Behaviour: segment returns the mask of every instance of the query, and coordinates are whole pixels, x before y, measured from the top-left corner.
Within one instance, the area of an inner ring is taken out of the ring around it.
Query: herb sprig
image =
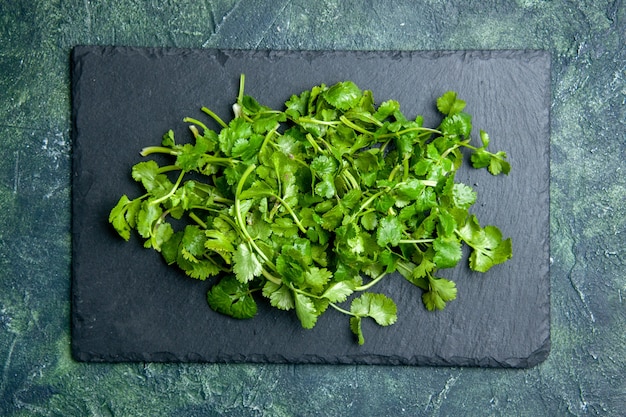
[[[129,240],[133,229],[144,239],[144,246],[159,251],[168,264],[177,266],[192,278],[203,280],[214,276],[215,282],[206,297],[212,309],[236,318],[252,318],[257,312],[258,294],[279,310],[294,310],[304,329],[314,327],[320,314],[331,308],[347,315],[359,344],[363,344],[362,319],[370,318],[383,327],[397,321],[397,306],[388,295],[369,291],[380,281],[395,271],[422,290],[422,300],[427,310],[441,310],[458,295],[454,281],[438,276],[438,270],[455,267],[462,258],[462,243],[470,247],[469,268],[482,273],[512,257],[511,239],[504,239],[497,226],[482,226],[470,210],[478,195],[470,186],[455,181],[455,175],[463,162],[463,149],[469,150],[473,167],[486,168],[494,175],[510,173],[510,166],[503,151],[490,153],[488,134],[480,130],[481,146],[471,145],[472,117],[463,111],[466,103],[453,92],[446,92],[435,103],[444,117],[437,128],[424,127],[422,116],[409,121],[400,110],[400,103],[391,99],[376,106],[371,90],[362,90],[349,80],[328,87],[322,84],[290,97],[282,110],[271,109],[244,93],[245,78],[242,74],[233,119],[226,123],[207,107],[201,109],[221,126],[214,131],[197,119],[187,118],[194,143],[178,143],[171,129],[164,136],[160,145],[143,148],[141,156],[164,154],[170,157],[170,165],[159,165],[153,158],[132,166],[132,177],[144,186],[146,193],[132,200],[124,194],[110,213],[109,220],[123,239]]]

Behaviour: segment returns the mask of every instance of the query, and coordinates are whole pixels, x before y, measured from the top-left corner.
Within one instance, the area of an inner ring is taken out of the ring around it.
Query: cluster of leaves
[[[481,227],[476,217],[468,212],[478,196],[470,186],[455,182],[455,174],[463,161],[462,148],[470,149],[472,165],[487,168],[493,175],[510,172],[505,152],[490,153],[488,134],[480,132],[482,147],[470,145],[471,116],[463,112],[466,103],[449,91],[437,100],[437,107],[444,117],[438,129],[424,127],[422,118],[406,119],[397,101],[387,100],[376,107],[371,91],[363,91],[349,80],[329,87],[323,84],[289,98],[283,110],[270,109],[244,93],[243,75],[233,117],[228,125],[206,107],[202,109],[222,126],[217,132],[196,119],[186,118],[195,139],[192,143],[177,143],[171,130],[164,135],[161,145],[144,148],[141,155],[164,154],[171,156],[171,165],[160,166],[155,160],[142,161],[132,168],[132,177],[146,188],[146,194],[132,200],[124,194],[110,213],[109,221],[126,241],[134,228],[145,241],[145,246],[160,251],[167,264],[176,265],[194,279],[217,278],[207,296],[212,309],[237,318],[253,318],[257,310],[255,293],[259,293],[280,310],[294,310],[304,328],[313,328],[319,316],[330,307],[349,316],[351,328],[360,344],[364,343],[361,321],[369,317],[384,327],[397,321],[397,305],[386,295],[369,291],[378,281],[396,271],[422,290],[423,303],[428,310],[441,309],[458,294],[454,282],[435,275],[438,270],[453,267],[461,260],[463,242],[471,248],[469,265],[472,270],[483,272],[511,257],[511,242],[494,226]]]

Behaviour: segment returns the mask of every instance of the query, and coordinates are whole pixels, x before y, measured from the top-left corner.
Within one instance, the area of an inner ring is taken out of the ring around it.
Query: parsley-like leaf
[[[254,253],[250,251],[250,249],[248,245],[244,243],[239,243],[233,257],[233,272],[235,272],[236,277],[240,282],[245,283],[250,281],[261,274],[262,270],[262,264]]]
[[[257,314],[257,305],[253,298],[247,285],[230,276],[224,278],[211,288],[207,294],[207,300],[212,309],[218,312],[240,319],[252,318]]]

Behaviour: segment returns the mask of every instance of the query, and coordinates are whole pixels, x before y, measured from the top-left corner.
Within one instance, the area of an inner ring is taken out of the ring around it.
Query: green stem
[[[342,174],[348,181],[351,185],[353,189],[355,189],[360,190],[360,186],[357,180],[356,179],[349,170],[345,169],[342,173]]]
[[[357,287],[353,290],[358,291],[364,291],[370,288],[376,284],[380,281],[387,275],[385,271],[368,283]]]
[[[298,124],[299,123],[307,123],[323,125],[328,126],[335,126],[339,124],[339,122],[335,121],[324,121],[322,120],[305,117],[301,117],[297,119]]]
[[[389,190],[385,189],[374,194],[363,203],[355,214],[354,216],[366,209],[374,200],[382,195]]]
[[[261,155],[265,148],[266,144],[270,142],[270,138],[276,133],[279,126],[278,124],[276,127],[275,127],[267,133],[261,146],[258,152],[258,155]]]
[[[189,212],[189,217],[193,220],[201,227],[206,230],[208,228],[207,224],[198,217],[195,213],[191,212]]]
[[[300,220],[296,214],[293,210],[282,198],[275,194],[268,194],[276,198],[292,217],[294,221],[302,233],[307,233],[307,231],[300,221]]]
[[[158,204],[166,200],[172,196],[176,191],[178,188],[184,176],[185,172],[181,172],[176,182],[170,191],[165,195],[155,200],[154,200],[149,204]]]
[[[201,122],[197,120],[190,117],[185,117],[183,120],[183,122],[188,123],[192,123],[200,127],[204,130],[208,130],[208,128]]]
[[[368,131],[368,130],[357,125],[348,119],[343,115],[339,117],[341,121],[342,122],[347,126],[354,130],[367,135],[372,135],[372,132]]]
[[[329,303],[330,306],[336,310],[344,314],[357,317],[357,315],[349,311],[344,309],[333,303]]]
[[[171,155],[176,156],[180,153],[179,152],[167,147],[159,146],[148,146],[150,147],[146,147],[141,150],[140,155],[144,157],[154,153],[158,153],[167,154]]]
[[[309,133],[307,133],[305,137],[310,144],[311,144],[314,149],[316,153],[325,154],[326,154],[319,146],[316,142],[312,135]]]
[[[237,103],[242,106],[243,106],[243,102],[242,104],[244,94],[245,84],[245,75],[243,72],[240,76],[239,90],[237,98]]]
[[[438,130],[424,127],[411,127],[413,128],[409,128],[396,132],[389,133],[378,136],[379,139],[384,139],[396,137],[403,134],[408,133],[415,131],[420,131],[424,133],[425,134],[429,134],[433,133],[437,134],[442,135],[442,132]]]
[[[404,167],[401,165],[396,165],[392,170],[389,175],[388,177],[388,181],[392,181],[399,169],[401,169]]]
[[[228,126],[218,115],[208,108],[206,107],[202,107],[201,110],[215,120],[218,124],[224,128],[228,127]]]
[[[404,158],[403,161],[403,181],[405,182],[408,180],[409,176],[409,168],[410,170],[409,162],[409,158]]]
[[[436,239],[429,238],[427,239],[402,239],[398,241],[398,243],[403,244],[412,244],[427,243],[431,243]]]
[[[243,186],[247,178],[252,172],[256,168],[256,164],[251,164],[242,175],[242,176],[237,185],[235,196],[235,203],[234,201],[236,219],[239,227],[248,243],[268,265],[272,266],[273,270],[275,267],[271,262],[264,252],[258,247],[251,236],[247,230],[246,225],[242,217],[241,208],[241,204],[240,195],[243,189]]]
[[[264,277],[269,281],[277,285],[281,285],[282,284],[282,280],[280,278],[276,277],[264,269],[266,268],[262,268],[261,272]]]

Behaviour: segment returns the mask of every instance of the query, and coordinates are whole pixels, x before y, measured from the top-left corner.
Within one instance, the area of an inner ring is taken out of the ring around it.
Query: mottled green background
[[[626,7],[621,0],[554,1],[544,0],[492,1],[467,0],[378,2],[371,0],[176,1],[0,0],[0,304],[0,416],[280,416],[353,415],[504,416],[625,415],[626,395],[626,55]],[[551,219],[552,353],[544,363],[528,370],[344,366],[123,364],[101,365],[75,363],[70,356],[70,162],[71,158],[69,52],[75,44],[101,44],[211,48],[408,50],[413,49],[545,49],[552,53]]]

